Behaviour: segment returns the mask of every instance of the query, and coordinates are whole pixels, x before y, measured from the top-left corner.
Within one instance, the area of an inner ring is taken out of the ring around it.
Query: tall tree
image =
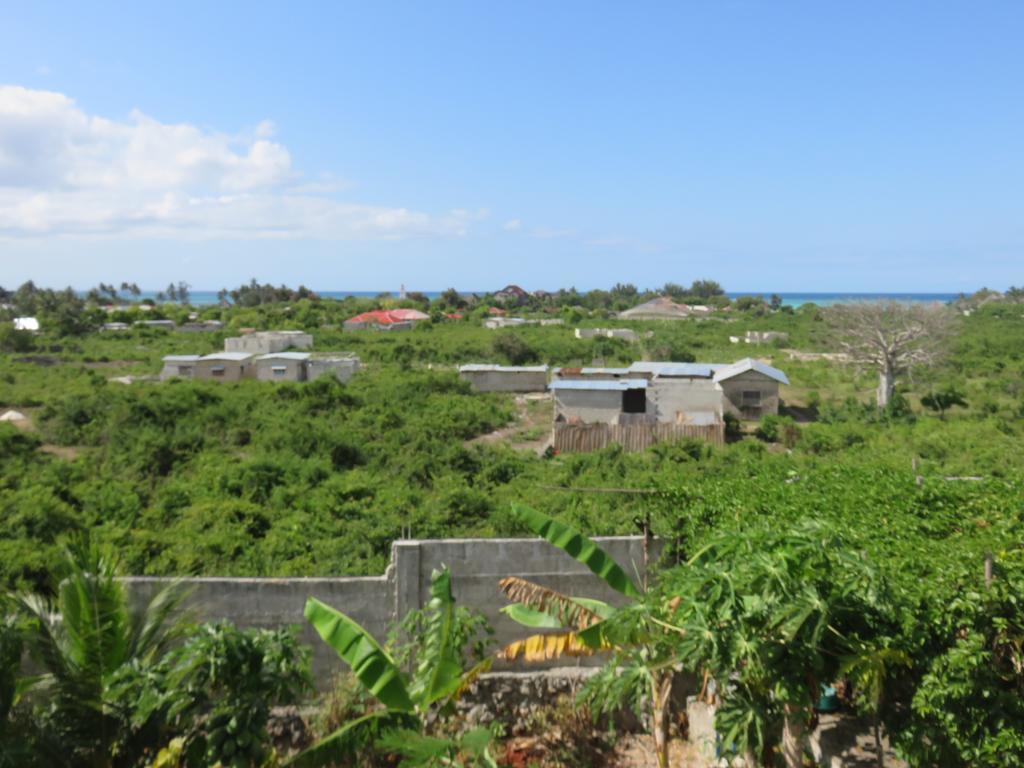
[[[953,314],[943,305],[886,301],[882,302],[862,302],[840,305],[828,310],[837,343],[855,364],[876,368],[880,377],[876,397],[878,408],[885,408],[890,403],[898,377],[909,374],[915,367],[931,365],[940,358],[952,329]]]

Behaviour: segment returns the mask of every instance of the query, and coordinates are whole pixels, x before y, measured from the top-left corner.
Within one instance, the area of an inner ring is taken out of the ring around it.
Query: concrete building
[[[785,342],[788,341],[789,334],[785,332],[765,331],[748,331],[745,334],[744,339],[745,343],[751,343],[755,344],[768,343],[778,340]]]
[[[223,329],[223,322],[219,320],[206,320],[204,321],[193,321],[180,325],[177,330],[181,332],[216,332]]]
[[[515,327],[534,324],[538,321],[529,321],[523,318],[515,317],[510,317],[496,316],[486,319],[483,323],[484,327],[490,329],[498,329],[510,327]]]
[[[310,334],[296,330],[279,330],[255,332],[236,337],[226,338],[224,344],[225,352],[243,352],[252,355],[263,355],[281,352],[291,349],[309,349],[313,344],[313,338]]]
[[[590,424],[616,424],[653,419],[653,410],[647,396],[648,380],[640,378],[604,379],[590,378],[553,380],[549,386],[554,396],[554,421],[559,422]]]
[[[783,372],[762,362],[747,358],[730,365],[708,363],[637,362],[626,368],[563,368],[554,370],[550,388],[555,394],[555,420],[583,423],[621,424],[650,423],[686,425],[720,424],[727,412],[744,419],[757,419],[766,414],[779,412],[779,384],[789,384]]]
[[[577,328],[575,331],[575,337],[581,339],[601,337],[620,339],[630,342],[635,342],[639,340],[640,336],[636,331],[626,328],[614,328],[610,329],[600,328]]]
[[[306,363],[310,357],[310,353],[302,352],[287,351],[261,355],[254,358],[255,379],[262,381],[281,381],[300,382],[306,380]]]
[[[152,328],[162,329],[172,331],[176,329],[176,324],[173,320],[165,319],[157,319],[155,320],[143,320],[135,321],[135,325]]]
[[[312,381],[325,375],[334,375],[340,382],[347,382],[361,367],[361,362],[358,357],[349,353],[321,353],[312,355],[305,363],[307,380]]]
[[[190,379],[194,377],[195,369],[196,365],[200,359],[200,355],[168,355],[163,358],[163,367],[159,375],[159,379],[163,381],[173,378],[185,378]]]
[[[757,419],[765,415],[778,413],[779,403],[779,384],[790,384],[787,376],[780,370],[751,358],[746,358],[731,365],[717,368],[714,375],[714,381],[723,391],[723,405],[725,412],[732,413],[741,419]]]
[[[199,380],[210,380],[230,382],[234,382],[253,377],[253,355],[246,352],[235,352],[228,351],[215,353],[201,357],[195,362],[193,377]]]
[[[459,368],[460,378],[468,382],[476,392],[543,392],[547,389],[548,366],[506,366],[482,364],[467,364]]]

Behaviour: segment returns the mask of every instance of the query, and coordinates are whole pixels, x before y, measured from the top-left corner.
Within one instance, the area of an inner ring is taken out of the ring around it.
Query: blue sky
[[[149,288],[184,279],[197,288],[232,286],[251,278],[331,289],[487,289],[514,282],[528,288],[605,287],[622,280],[645,286],[710,277],[732,290],[825,291],[955,291],[1024,283],[1024,3],[1016,2],[724,2],[612,3],[587,2],[121,3],[60,4],[37,1],[7,5],[0,30],[0,285],[32,278],[49,286],[130,280]]]

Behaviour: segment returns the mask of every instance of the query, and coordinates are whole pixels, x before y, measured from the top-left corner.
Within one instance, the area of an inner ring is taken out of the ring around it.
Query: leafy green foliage
[[[162,706],[177,732],[184,734],[184,752],[189,765],[237,764],[260,765],[269,755],[267,725],[271,707],[299,702],[311,689],[307,649],[299,646],[293,629],[263,630],[259,629],[239,630],[230,624],[222,622],[195,628],[181,647],[167,657],[160,671],[163,676],[160,695],[152,699],[142,698],[140,711],[145,713],[146,706]]]
[[[488,749],[491,735],[488,731],[471,731],[456,738],[431,734],[426,727],[426,715],[432,711],[446,717],[452,713],[454,699],[480,674],[491,666],[489,657],[466,669],[464,649],[481,626],[475,618],[456,607],[449,572],[445,569],[432,573],[431,600],[422,612],[406,620],[405,628],[419,630],[417,641],[405,650],[415,662],[415,672],[407,676],[388,652],[364,629],[350,618],[313,598],[307,601],[306,616],[320,635],[349,666],[362,686],[383,708],[350,720],[293,759],[290,764],[301,766],[327,765],[371,747],[404,757],[403,765],[416,766],[452,765],[455,758],[464,752],[472,758],[466,765],[495,766]]]

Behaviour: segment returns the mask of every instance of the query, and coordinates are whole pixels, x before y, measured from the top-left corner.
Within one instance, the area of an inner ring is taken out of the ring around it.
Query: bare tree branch
[[[880,376],[876,403],[883,409],[890,402],[898,376],[909,375],[915,367],[932,365],[945,353],[947,341],[953,330],[954,315],[945,305],[937,304],[886,302],[862,302],[838,305],[830,309],[827,316],[839,347],[859,366],[876,368]]]

